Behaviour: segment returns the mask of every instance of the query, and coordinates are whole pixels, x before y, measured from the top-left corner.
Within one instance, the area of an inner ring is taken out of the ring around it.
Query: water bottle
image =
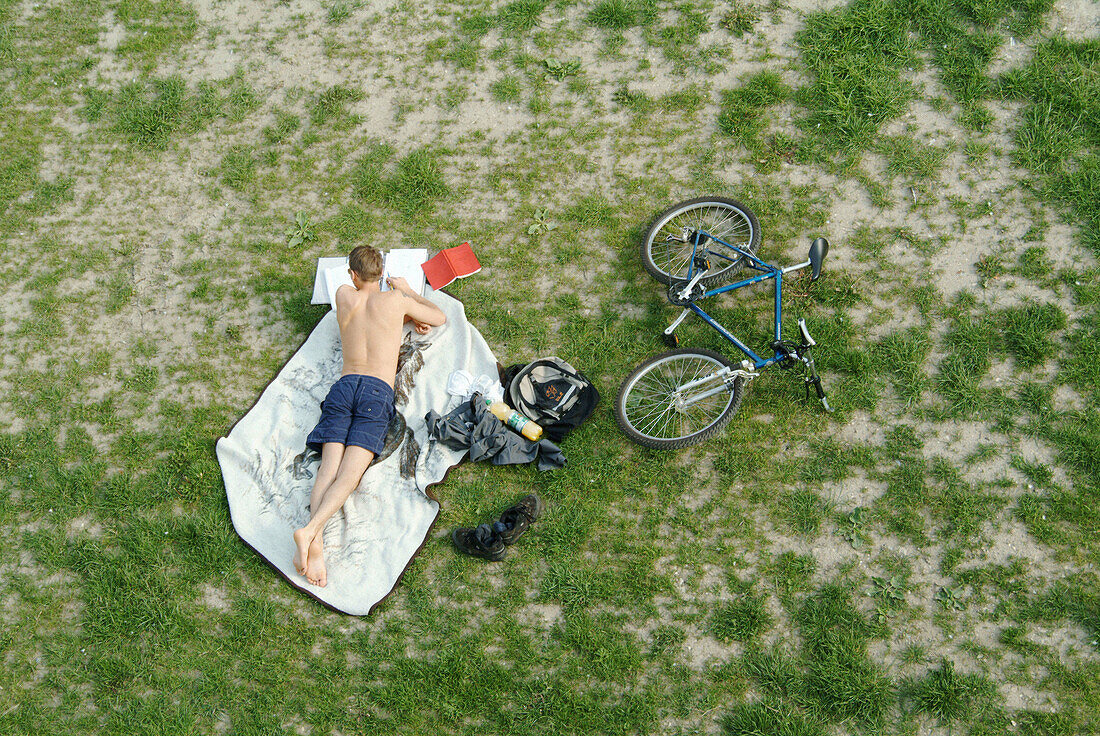
[[[536,423],[514,410],[502,401],[494,401],[485,397],[484,402],[490,412],[508,426],[528,439],[534,441],[540,440],[544,430]]]

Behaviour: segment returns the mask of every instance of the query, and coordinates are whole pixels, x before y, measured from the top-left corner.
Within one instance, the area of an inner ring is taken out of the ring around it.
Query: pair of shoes
[[[539,516],[543,509],[543,502],[533,494],[525,497],[502,513],[500,519],[491,525],[482,524],[474,528],[457,528],[452,531],[452,540],[458,551],[492,561],[498,561],[504,557],[506,547],[515,543]]]

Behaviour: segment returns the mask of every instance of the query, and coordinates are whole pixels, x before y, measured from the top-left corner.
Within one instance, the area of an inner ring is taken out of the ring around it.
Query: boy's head
[[[360,280],[366,283],[377,281],[381,278],[383,267],[383,262],[381,253],[373,247],[368,245],[361,245],[356,247],[350,252],[348,260],[350,270],[358,276]]]

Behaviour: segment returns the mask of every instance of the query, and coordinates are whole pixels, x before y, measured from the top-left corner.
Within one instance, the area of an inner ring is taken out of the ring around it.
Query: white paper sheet
[[[428,260],[428,249],[395,249],[388,252],[385,257],[382,290],[389,290],[385,280],[391,277],[404,277],[415,294],[423,295],[426,278],[421,265]]]
[[[324,280],[326,285],[326,289],[332,309],[336,310],[336,294],[339,288],[344,285],[355,286],[346,267],[342,268],[338,267],[326,269],[324,273]]]
[[[311,299],[311,304],[320,304],[331,303],[330,294],[327,285],[325,274],[326,270],[335,268],[344,270],[346,272],[348,265],[347,257],[320,257],[317,262],[313,293]]]

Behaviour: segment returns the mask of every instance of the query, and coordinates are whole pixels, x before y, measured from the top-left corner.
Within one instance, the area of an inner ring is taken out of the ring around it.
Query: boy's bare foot
[[[327,571],[323,557],[323,548],[320,535],[318,535],[309,546],[308,553],[308,562],[306,568],[305,576],[308,582],[319,587],[325,587],[327,584]]]
[[[293,563],[299,574],[305,575],[309,564],[308,553],[312,541],[307,526],[293,532],[293,538],[297,548],[296,552],[293,558]]]

